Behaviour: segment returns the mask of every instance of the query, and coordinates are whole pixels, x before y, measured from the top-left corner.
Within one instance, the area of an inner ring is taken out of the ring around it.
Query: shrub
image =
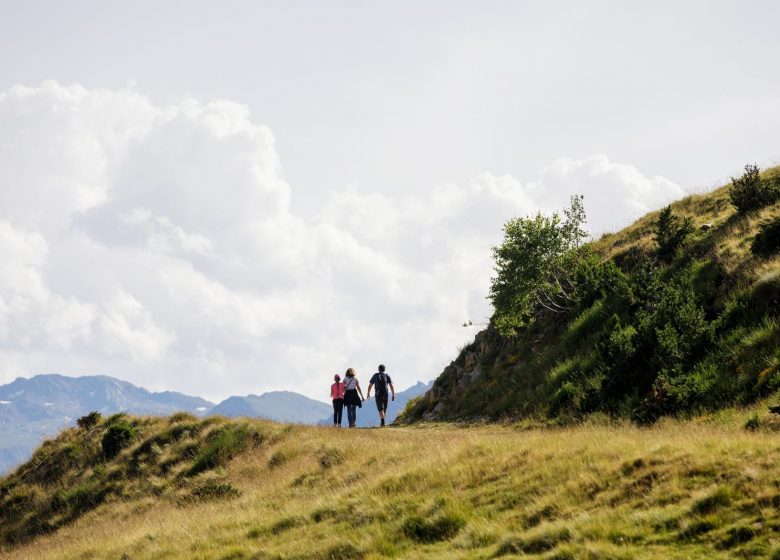
[[[728,487],[719,487],[714,491],[705,497],[700,499],[695,502],[692,508],[692,512],[699,514],[706,514],[711,513],[720,508],[727,506],[731,503],[733,493]]]
[[[780,216],[770,221],[761,224],[759,232],[754,239],[751,246],[752,253],[758,256],[764,257],[768,257],[780,250]]]
[[[313,557],[317,559],[328,560],[358,560],[364,558],[365,553],[350,543],[338,543],[330,547]]]
[[[292,455],[289,451],[280,449],[273,452],[268,461],[268,466],[271,470],[278,467],[289,461]]]
[[[203,485],[194,489],[192,492],[192,496],[197,499],[206,501],[210,500],[229,499],[237,497],[241,494],[231,483],[219,483],[215,481],[208,481]]]
[[[117,423],[122,421],[126,421],[127,417],[127,412],[120,412],[111,415],[107,418],[105,422],[106,426],[110,426]]]
[[[69,510],[70,514],[75,516],[94,508],[104,501],[109,491],[104,487],[89,483],[85,483],[77,486],[69,490],[62,490],[55,494],[52,500],[52,509],[56,510]]]
[[[77,419],[77,423],[78,427],[82,429],[87,430],[97,425],[102,420],[102,416],[99,412],[95,411],[91,411],[90,413]]]
[[[342,463],[344,459],[344,455],[343,452],[335,448],[326,448],[321,451],[319,455],[319,460],[320,466],[324,469],[329,469]]]
[[[761,421],[757,413],[753,413],[747,420],[744,425],[744,428],[749,431],[754,431],[758,430],[761,426]]]
[[[659,256],[666,259],[672,257],[685,240],[693,231],[693,224],[690,218],[681,218],[673,214],[670,205],[662,210],[656,223],[656,230],[655,239],[659,246]]]
[[[190,413],[182,411],[183,412],[177,412],[173,414],[169,417],[169,423],[173,424],[179,422],[193,422],[197,421],[197,417]]]
[[[260,444],[264,438],[256,429],[246,425],[229,425],[218,429],[210,434],[206,445],[198,455],[191,467],[187,472],[187,476],[192,476],[219,466],[223,466],[235,456],[250,447]]]
[[[127,421],[119,420],[109,426],[102,440],[101,445],[105,457],[111,459],[118,455],[121,450],[128,446],[130,442],[134,439],[137,434],[137,429]]]
[[[749,164],[745,166],[745,173],[738,178],[732,178],[732,184],[729,190],[730,200],[739,213],[746,213],[754,211],[777,201],[780,194],[780,188],[776,180],[770,181],[763,181],[760,176],[760,171],[758,166]]]
[[[417,515],[407,518],[402,527],[404,535],[412,540],[422,543],[431,543],[448,540],[455,536],[465,524],[464,518],[454,514],[443,514],[431,519],[421,517]]]
[[[573,535],[570,530],[565,528],[561,529],[548,529],[528,538],[510,537],[503,541],[499,547],[496,556],[502,556],[510,554],[531,554],[535,555],[552,550],[561,543],[571,540]]]
[[[306,524],[306,520],[302,517],[298,516],[293,516],[291,517],[283,518],[271,526],[270,530],[272,534],[276,535],[291,529],[302,526]]]

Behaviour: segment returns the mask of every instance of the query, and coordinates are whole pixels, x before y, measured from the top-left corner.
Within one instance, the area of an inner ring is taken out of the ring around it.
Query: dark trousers
[[[348,420],[350,426],[354,426],[356,421],[356,413],[357,405],[353,404],[346,404]]]
[[[334,417],[334,425],[338,425],[341,426],[342,422],[342,413],[344,400],[340,398],[338,399],[333,399]]]

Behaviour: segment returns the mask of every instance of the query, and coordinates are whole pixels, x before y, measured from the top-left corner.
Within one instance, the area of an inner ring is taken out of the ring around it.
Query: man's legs
[[[387,395],[382,395],[376,394],[375,399],[376,403],[379,414],[380,420],[380,426],[385,426],[385,415],[387,407],[387,401],[388,403]]]

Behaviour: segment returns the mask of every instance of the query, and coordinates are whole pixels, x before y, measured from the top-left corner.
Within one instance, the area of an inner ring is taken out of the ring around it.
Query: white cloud
[[[0,381],[53,370],[69,374],[103,373],[125,378],[153,389],[170,388],[211,397],[286,388],[323,398],[330,374],[354,366],[364,373],[381,361],[390,365],[399,387],[436,376],[470,334],[459,326],[466,318],[480,322],[491,312],[485,299],[491,271],[490,248],[500,240],[501,226],[508,217],[560,208],[572,193],[585,193],[592,232],[618,226],[684,192],[668,179],[644,176],[635,168],[598,155],[582,160],[557,159],[531,183],[483,172],[465,185],[443,183],[412,196],[367,192],[349,186],[331,194],[316,216],[295,215],[290,208],[291,186],[285,181],[270,129],[254,123],[245,107],[225,100],[203,104],[190,98],[169,107],[158,106],[132,90],[106,91],[47,82],[37,88],[15,87],[0,95],[0,358],[5,365]]]

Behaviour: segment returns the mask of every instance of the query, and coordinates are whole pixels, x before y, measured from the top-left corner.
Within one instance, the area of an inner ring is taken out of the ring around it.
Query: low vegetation
[[[258,420],[121,417],[138,432],[131,442],[110,459],[102,452],[101,441],[108,428],[106,422],[67,431],[42,446],[28,463],[0,481],[0,555],[5,559],[233,559],[540,558],[681,559],[780,558],[780,448],[776,444],[780,421],[763,403],[751,409],[724,411],[684,423],[666,419],[647,429],[598,417],[564,428],[531,427],[525,423],[457,427],[443,424],[359,430],[280,425]]]

